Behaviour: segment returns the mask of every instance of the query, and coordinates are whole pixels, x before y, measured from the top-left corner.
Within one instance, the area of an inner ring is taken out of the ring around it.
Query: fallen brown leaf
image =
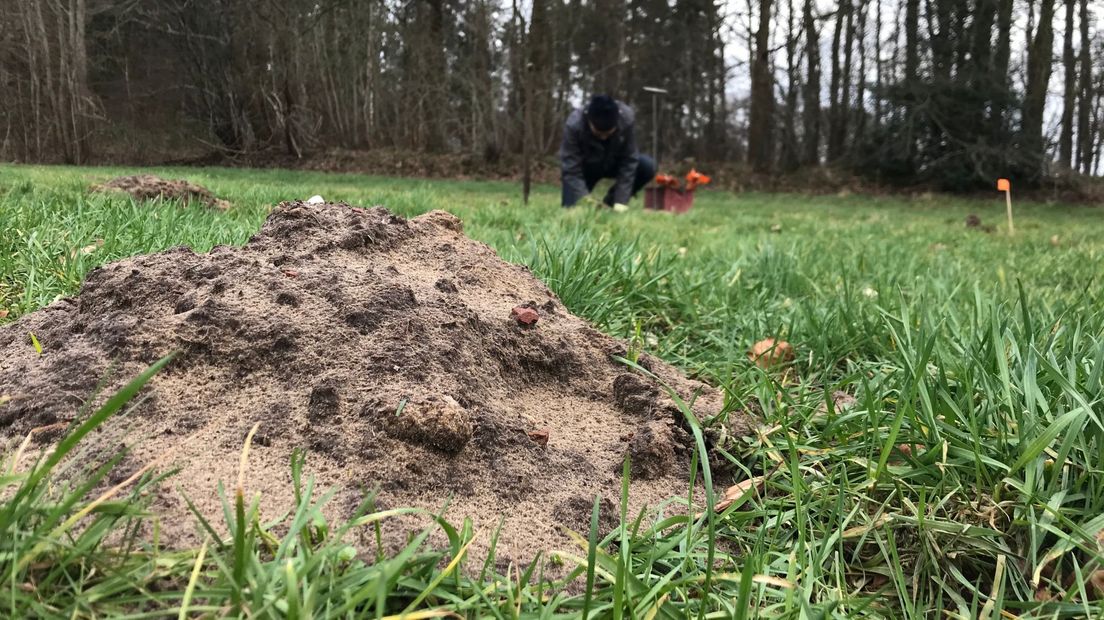
[[[771,338],[766,338],[754,344],[749,351],[748,356],[750,360],[762,368],[769,368],[780,364],[794,360],[794,352],[792,347],[788,342]]]
[[[925,452],[924,446],[920,444],[913,444],[903,443],[896,446],[897,449],[902,455],[919,457],[921,455]]]
[[[871,578],[869,582],[869,587],[874,590],[878,590],[885,586],[889,582],[889,578],[887,576],[880,574],[874,574]]]
[[[765,486],[765,482],[781,468],[782,463],[778,463],[768,473],[745,480],[727,488],[723,497],[714,507],[715,512],[721,512],[743,497],[744,495],[753,490],[757,492],[761,492]]]
[[[1097,569],[1089,576],[1089,582],[1092,586],[1089,590],[1088,594],[1090,598],[1096,600],[1104,598],[1104,569]]]
[[[1049,588],[1044,585],[1039,585],[1041,586],[1037,587],[1034,595],[1034,600],[1037,602],[1046,602],[1051,600],[1055,598],[1054,594],[1050,592]]]
[[[761,483],[765,481],[765,476],[758,476],[741,482],[726,489],[724,497],[716,504],[714,508],[716,512],[722,512],[754,488],[758,488]]]

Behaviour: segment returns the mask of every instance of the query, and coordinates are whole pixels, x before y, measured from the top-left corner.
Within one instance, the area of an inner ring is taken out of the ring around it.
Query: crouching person
[[[560,150],[563,207],[572,207],[590,193],[601,178],[610,178],[616,180],[601,202],[617,211],[626,211],[629,200],[656,176],[656,166],[652,157],[638,153],[634,131],[635,113],[631,107],[606,95],[595,95],[586,107],[572,112],[565,123],[563,140]]]

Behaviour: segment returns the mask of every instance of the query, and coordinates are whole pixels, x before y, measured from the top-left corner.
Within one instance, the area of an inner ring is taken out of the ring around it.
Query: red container
[[[676,213],[685,213],[692,207],[694,196],[693,190],[687,191],[679,190],[666,187],[645,188],[644,209],[661,210]]]

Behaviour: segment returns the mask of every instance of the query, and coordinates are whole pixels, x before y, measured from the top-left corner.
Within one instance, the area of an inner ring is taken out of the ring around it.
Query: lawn
[[[202,183],[235,206],[225,213],[85,193],[86,185],[130,170],[0,166],[0,314],[3,323],[78,291],[84,273],[100,263],[186,244],[199,251],[247,241],[273,203],[317,194],[358,205],[381,205],[407,216],[442,208],[462,217],[468,234],[491,245],[507,260],[528,264],[575,313],[725,389],[730,403],[763,416],[760,433],[730,445],[721,456],[758,485],[716,516],[650,525],[627,515],[608,541],[588,541],[555,561],[580,564],[573,584],[545,583],[525,566],[502,572],[480,557],[449,563],[471,532],[453,523],[454,549],[436,553],[412,541],[407,553],[391,558],[357,556],[341,539],[388,516],[369,509],[354,523],[321,525],[307,496],[277,536],[248,523],[248,506],[226,500],[234,538],[192,551],[167,553],[154,546],[135,510],[92,508],[79,528],[58,529],[88,503],[78,479],[59,471],[0,473],[2,607],[9,616],[383,616],[417,609],[475,617],[727,618],[732,617],[1100,617],[1104,609],[1104,410],[1104,226],[1099,209],[1017,203],[1015,237],[1005,233],[1003,200],[835,196],[702,192],[689,215],[559,209],[557,187],[538,187],[528,207],[513,184],[461,181],[428,181],[298,172],[209,169],[154,170]],[[785,371],[764,372],[746,359],[749,345],[766,336],[791,341],[797,358]],[[963,222],[973,212],[996,231],[968,229]],[[154,481],[143,478],[126,496],[137,501]],[[835,406],[837,391],[854,396],[854,404]]]

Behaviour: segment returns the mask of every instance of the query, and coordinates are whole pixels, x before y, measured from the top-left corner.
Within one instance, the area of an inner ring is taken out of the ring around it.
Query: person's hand
[[[612,206],[614,212],[621,213],[629,211],[629,206],[621,203],[617,203]]]

